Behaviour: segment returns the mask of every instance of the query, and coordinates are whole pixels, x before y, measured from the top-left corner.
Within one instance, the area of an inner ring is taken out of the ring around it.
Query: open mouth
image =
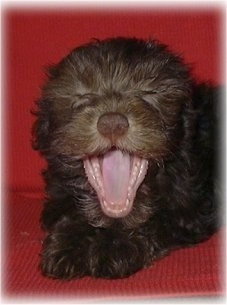
[[[97,194],[103,211],[108,217],[119,218],[127,216],[130,212],[133,206],[134,199],[138,188],[144,179],[148,166],[148,160],[123,152],[120,150],[114,149],[116,150],[111,150],[102,156],[87,158],[84,161],[84,166],[86,174],[90,183],[95,190]]]

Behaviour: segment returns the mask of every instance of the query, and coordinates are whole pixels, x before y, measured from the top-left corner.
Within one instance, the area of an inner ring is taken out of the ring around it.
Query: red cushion
[[[87,295],[99,295],[103,296],[118,295],[174,296],[179,294],[190,295],[217,295],[221,293],[220,277],[218,273],[220,266],[219,235],[217,234],[208,241],[192,248],[175,251],[169,256],[159,261],[152,267],[142,271],[127,279],[111,281],[107,280],[95,280],[88,277],[70,282],[55,281],[42,277],[37,269],[38,257],[42,235],[39,229],[38,219],[41,207],[40,200],[36,199],[36,195],[41,193],[43,186],[39,173],[45,162],[31,148],[30,142],[31,136],[31,126],[34,119],[30,114],[34,100],[38,98],[40,93],[39,87],[44,81],[43,66],[57,62],[74,47],[88,41],[92,38],[103,38],[117,36],[134,36],[144,38],[151,37],[169,45],[170,49],[183,55],[186,62],[193,64],[193,72],[197,80],[210,80],[214,83],[221,83],[222,79],[219,69],[221,10],[217,8],[206,10],[166,10],[148,9],[129,11],[121,11],[113,8],[105,11],[73,10],[59,12],[39,11],[35,8],[34,11],[13,9],[4,11],[4,24],[6,44],[4,66],[6,73],[4,82],[6,107],[4,123],[6,127],[4,135],[7,146],[5,157],[5,165],[4,169],[7,187],[12,191],[10,198],[6,198],[5,208],[6,212],[5,231],[7,233],[5,257],[5,294],[9,295],[42,296],[72,295],[76,296]]]

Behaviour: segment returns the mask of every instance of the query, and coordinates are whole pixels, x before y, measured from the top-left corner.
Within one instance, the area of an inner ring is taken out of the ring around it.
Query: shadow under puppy
[[[117,38],[91,42],[75,49],[57,65],[49,69],[48,80],[42,91],[42,96],[37,103],[36,120],[33,130],[33,145],[47,160],[47,168],[43,173],[46,184],[46,200],[41,218],[42,227],[47,233],[42,249],[40,266],[43,274],[55,278],[69,279],[89,275],[94,277],[115,278],[127,277],[140,269],[148,266],[156,259],[165,255],[172,249],[182,246],[186,246],[206,240],[217,228],[217,212],[214,200],[214,163],[216,107],[214,90],[205,85],[196,85],[191,78],[188,67],[184,65],[180,57],[171,53],[167,47],[154,41],[146,41],[135,39]]]

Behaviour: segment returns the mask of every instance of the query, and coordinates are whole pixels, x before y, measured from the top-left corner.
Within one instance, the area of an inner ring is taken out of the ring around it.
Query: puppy
[[[54,278],[69,279],[87,275],[106,278],[123,278],[151,265],[153,261],[169,253],[171,249],[190,245],[206,240],[217,230],[217,210],[215,200],[215,151],[217,146],[216,127],[216,90],[206,85],[197,85],[190,76],[190,71],[180,57],[170,52],[167,47],[155,41],[147,41],[131,38],[115,38],[102,41],[94,41],[75,49],[55,66],[49,69],[47,83],[43,86],[41,98],[37,101],[36,121],[33,128],[33,145],[47,161],[47,167],[43,173],[46,186],[46,199],[41,217],[41,224],[46,233],[42,248],[40,267],[44,275]]]

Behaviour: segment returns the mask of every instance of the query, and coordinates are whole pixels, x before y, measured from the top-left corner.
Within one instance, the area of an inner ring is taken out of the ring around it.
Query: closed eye
[[[152,109],[160,113],[160,104],[158,100],[158,96],[156,91],[144,91],[136,97],[140,99],[140,100],[144,102],[144,104],[147,108]]]
[[[90,106],[94,107],[98,100],[98,95],[94,94],[91,94],[87,93],[89,94],[77,95],[73,97],[75,98],[71,105],[71,107],[72,111],[76,110]]]

